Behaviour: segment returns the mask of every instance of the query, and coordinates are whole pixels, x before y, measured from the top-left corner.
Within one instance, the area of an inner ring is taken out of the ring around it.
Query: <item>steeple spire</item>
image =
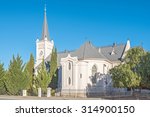
[[[47,40],[50,40],[48,28],[47,18],[46,13],[46,6],[45,4],[44,13],[44,18],[43,29],[42,36],[42,40],[45,40],[47,37]]]

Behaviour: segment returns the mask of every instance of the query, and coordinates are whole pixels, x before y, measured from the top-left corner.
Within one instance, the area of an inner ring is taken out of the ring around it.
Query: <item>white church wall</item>
[[[46,59],[52,52],[52,50],[54,46],[53,40],[52,42],[48,40],[45,40],[44,45],[44,49],[45,53],[44,51],[45,55],[44,53],[44,59]]]
[[[88,62],[88,82],[87,83],[91,84],[91,82],[90,78],[92,75],[92,68],[95,64],[97,68],[97,73],[103,74],[107,74],[110,68],[111,70],[112,66],[112,63],[110,63],[104,60],[83,60],[87,62]],[[104,67],[105,64],[105,69]]]
[[[64,58],[61,59],[62,73],[62,87],[61,91],[63,95],[68,95],[69,93],[69,95],[76,91],[76,86],[77,78],[76,80],[77,72],[77,68],[76,64],[77,62],[77,58],[75,57],[71,57],[69,54],[68,57]]]
[[[42,56],[40,53],[42,50],[44,52],[44,42],[42,41],[37,41],[36,44],[36,64],[40,64],[44,55],[44,53],[43,54]]]
[[[69,65],[69,62],[71,62],[69,58],[65,58],[63,62],[63,60],[61,61],[62,69],[62,94],[70,95],[72,94],[77,95],[81,95],[79,94],[85,95],[87,93],[86,91],[89,85],[92,86],[93,86],[92,81],[91,83],[92,69],[93,65],[96,65],[97,69],[97,73],[103,74],[107,74],[110,68],[111,70],[112,66],[112,63],[109,62],[104,60],[81,60],[77,62],[72,61],[73,64],[70,65],[73,65],[72,69],[73,71],[71,72],[67,69]],[[69,85],[68,80],[67,80],[69,76],[71,76],[72,73],[72,80],[73,84],[71,85]],[[103,83],[101,84],[102,86],[103,88]],[[105,64],[105,69],[104,67]]]
[[[88,80],[88,63],[84,61],[79,61],[77,67],[78,72],[76,77],[77,81],[77,85],[76,89],[78,90],[82,90],[86,89],[87,84]]]

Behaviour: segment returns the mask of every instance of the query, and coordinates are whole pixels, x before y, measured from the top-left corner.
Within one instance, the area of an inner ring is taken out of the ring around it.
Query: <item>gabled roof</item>
[[[96,47],[93,46],[91,42],[87,42],[83,44],[80,48],[75,51],[71,53],[71,56],[77,56],[79,60],[80,59],[85,59],[94,58],[103,59],[107,59],[102,53],[98,51]]]
[[[87,42],[85,43],[78,49],[74,51],[67,51],[61,52],[57,54],[58,60],[58,64],[60,64],[61,58],[64,58],[68,56],[69,53],[71,56],[72,57],[78,57],[79,60],[88,59],[107,59],[98,49],[91,44],[91,42]]]
[[[119,44],[121,45],[117,45],[113,46],[112,44],[112,46],[100,47],[102,54],[111,61],[116,61],[121,60],[123,54],[126,46],[126,44]],[[112,53],[113,50],[113,55]]]
[[[79,60],[90,59],[100,59],[112,61],[120,61],[125,50],[126,44],[114,45],[116,46],[110,45],[112,46],[97,47],[93,46],[91,42],[87,42],[85,43],[78,49],[74,51],[70,51],[58,52],[57,57],[57,62],[59,67],[60,65],[61,58],[64,58],[68,56],[69,53],[71,56],[72,57],[78,57]],[[49,61],[50,59],[50,54],[46,59],[45,61]],[[112,53],[113,50],[113,55]]]

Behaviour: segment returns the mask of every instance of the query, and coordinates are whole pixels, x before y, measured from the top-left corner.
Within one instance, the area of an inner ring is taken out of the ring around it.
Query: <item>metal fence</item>
[[[131,96],[132,94],[132,92],[131,91],[127,91],[127,89],[120,88],[106,87],[94,86],[96,87],[92,86],[94,87],[88,87],[85,89],[57,89],[56,91],[56,95],[61,96],[76,97],[97,97],[112,96]]]
[[[95,97],[95,98],[97,97],[112,98],[118,97],[118,99],[123,97],[127,98],[125,97],[135,97],[133,98],[137,99],[141,97],[148,97],[146,98],[150,99],[150,90],[145,90],[135,89],[134,91],[130,90],[128,90],[125,88],[120,88],[106,87],[108,88],[100,87],[93,87],[95,88],[79,89],[57,89],[56,91],[56,95],[54,96],[59,96],[74,97],[85,97],[90,98]]]

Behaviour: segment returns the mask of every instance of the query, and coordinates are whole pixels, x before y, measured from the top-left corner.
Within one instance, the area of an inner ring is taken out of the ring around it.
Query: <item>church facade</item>
[[[109,46],[97,47],[96,47],[90,42],[86,42],[77,49],[73,51],[69,51],[59,52],[57,53],[58,73],[58,91],[61,95],[70,96],[87,96],[91,94],[96,94],[109,91],[108,88],[114,89],[112,87],[112,82],[111,77],[109,74],[109,70],[115,66],[120,64],[121,60],[122,60],[126,53],[130,48],[130,42],[129,40],[124,44],[115,44],[115,43]],[[43,57],[45,62],[49,62],[51,55],[52,50],[54,46],[54,41],[50,39],[46,14],[46,10],[45,8],[44,19],[42,36],[41,40],[37,39],[36,44],[36,58],[35,71],[37,71],[38,67],[41,64]]]

